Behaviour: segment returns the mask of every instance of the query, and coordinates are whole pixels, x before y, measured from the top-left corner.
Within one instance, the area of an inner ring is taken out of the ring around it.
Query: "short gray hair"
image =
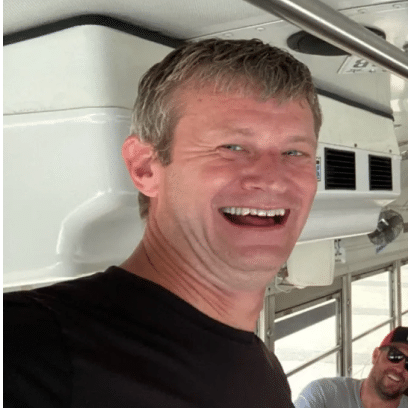
[[[227,93],[240,92],[244,95],[258,95],[263,101],[274,97],[281,101],[307,99],[313,114],[315,132],[317,138],[322,122],[322,116],[309,68],[285,51],[256,39],[250,40],[227,40],[214,38],[197,42],[188,42],[171,52],[160,62],[151,67],[141,79],[132,117],[131,133],[137,135],[141,141],[151,144],[163,165],[170,165],[173,132],[181,113],[175,97],[175,92],[185,89],[190,85],[197,87],[212,84],[215,90]],[[148,214],[150,199],[139,192],[140,217],[145,218]]]

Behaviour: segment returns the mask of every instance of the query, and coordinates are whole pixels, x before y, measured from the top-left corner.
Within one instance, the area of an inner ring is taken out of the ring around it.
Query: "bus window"
[[[288,376],[293,398],[297,397],[301,390],[309,383],[311,378],[318,378],[324,376],[332,377],[338,375],[338,356],[340,349],[340,339],[338,330],[339,322],[340,298],[339,294],[334,294],[330,300],[324,299],[308,303],[290,311],[284,311],[276,314],[274,331],[275,335],[275,352]]]
[[[353,339],[380,324],[390,319],[391,314],[390,305],[390,272],[387,271],[373,275],[360,275],[353,277],[352,286],[352,333]],[[367,348],[367,350],[372,350],[372,348]]]

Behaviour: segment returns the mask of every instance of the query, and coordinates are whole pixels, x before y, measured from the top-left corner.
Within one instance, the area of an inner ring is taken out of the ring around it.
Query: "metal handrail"
[[[318,0],[245,0],[248,2],[290,22],[321,39],[350,53],[361,57],[367,59],[393,73],[405,79],[408,79],[408,55],[401,50],[352,20]]]
[[[308,367],[315,363],[316,362],[321,360],[326,357],[339,351],[341,351],[341,347],[342,346],[338,345],[334,347],[325,352],[319,354],[319,355],[303,364],[290,371],[286,372],[287,377],[288,377],[295,374],[303,369]]]
[[[377,325],[352,338],[352,342],[356,341],[373,332],[383,327],[392,323],[393,322],[393,318],[391,317]]]

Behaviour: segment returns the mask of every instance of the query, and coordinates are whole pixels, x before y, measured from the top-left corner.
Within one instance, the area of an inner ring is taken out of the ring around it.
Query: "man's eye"
[[[297,150],[292,150],[285,152],[285,155],[288,156],[301,156],[305,155],[301,152]]]
[[[231,151],[244,151],[244,148],[240,147],[242,146],[231,144],[227,144],[229,145],[223,145],[222,147]]]

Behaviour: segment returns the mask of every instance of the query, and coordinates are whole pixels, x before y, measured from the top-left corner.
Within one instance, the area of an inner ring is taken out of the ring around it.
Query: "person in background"
[[[334,408],[408,408],[408,397],[404,394],[408,389],[408,327],[400,326],[390,332],[373,352],[372,361],[373,366],[367,378],[363,380],[341,377],[319,379],[310,383],[301,393],[295,402],[295,408],[306,408],[310,407],[319,408],[327,407]]]
[[[186,43],[150,69],[140,82],[131,132],[123,147],[123,157],[134,185],[140,192],[140,213],[146,223],[144,236],[132,255],[122,264],[91,276],[28,292],[7,294],[4,309],[4,407],[193,408],[293,407],[289,385],[279,362],[253,332],[263,304],[265,290],[289,256],[306,222],[316,191],[316,145],[322,118],[316,93],[308,68],[288,53],[257,40],[210,40]]]

